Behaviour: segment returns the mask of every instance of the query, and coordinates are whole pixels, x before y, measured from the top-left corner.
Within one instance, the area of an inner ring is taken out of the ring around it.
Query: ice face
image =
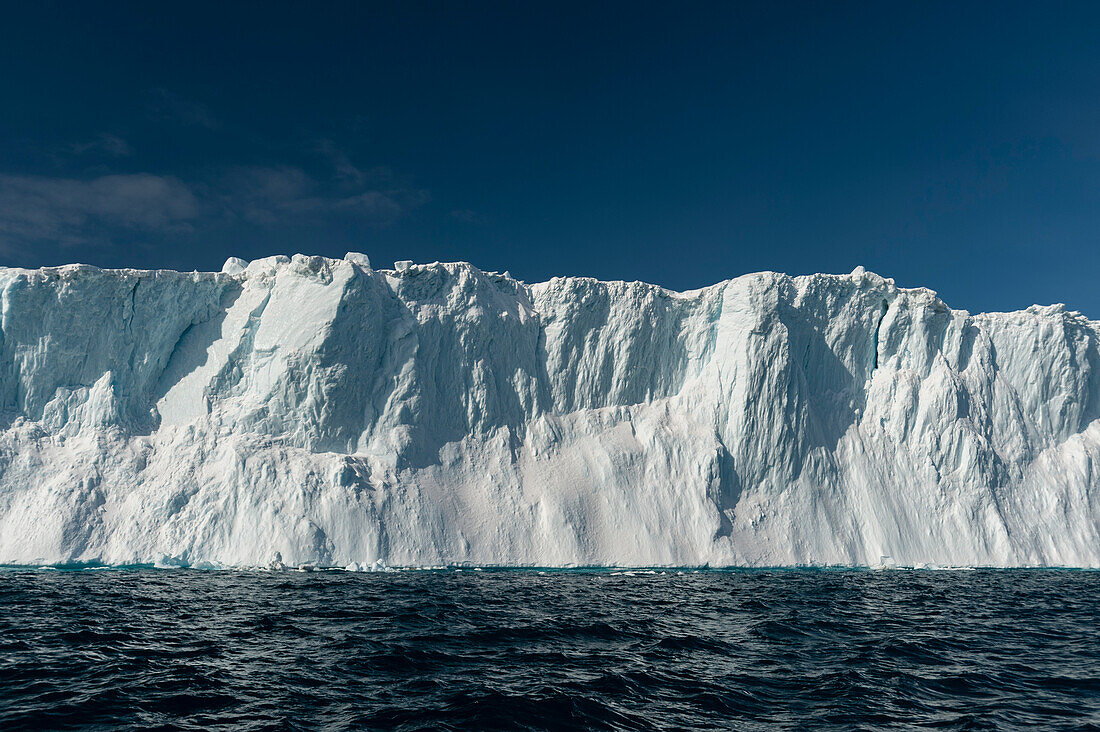
[[[237,274],[245,270],[249,263],[239,257],[229,257],[223,265],[222,270],[223,273],[232,275]]]
[[[878,565],[885,556],[898,565],[1100,565],[1100,384],[1097,324],[1059,306],[976,316],[948,308],[929,290],[904,290],[860,267],[846,276],[753,274],[683,294],[644,284],[561,278],[530,286],[465,264],[412,264],[375,272],[365,256],[352,253],[342,260],[303,256],[228,261],[222,273],[115,270],[76,266],[35,270],[1,269],[0,563],[155,563],[165,566],[268,566],[277,552],[286,566],[388,566],[469,563],[525,565]]]

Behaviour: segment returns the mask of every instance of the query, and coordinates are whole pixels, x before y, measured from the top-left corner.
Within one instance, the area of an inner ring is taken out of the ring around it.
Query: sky
[[[365,252],[379,269],[397,260],[466,261],[531,282],[568,274],[650,282],[687,290],[753,271],[848,272],[860,264],[905,286],[930,286],[952,306],[978,312],[1060,302],[1100,319],[1100,2],[955,2],[466,2],[6,3],[0,35],[0,266],[40,266],[83,261],[97,266],[218,270],[227,257]]]

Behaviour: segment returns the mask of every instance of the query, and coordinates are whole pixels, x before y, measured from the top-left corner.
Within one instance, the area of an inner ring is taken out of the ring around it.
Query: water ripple
[[[1100,729],[1100,573],[1057,571],[895,572],[833,571],[658,573],[484,571],[377,574],[119,571],[49,572],[0,570],[0,729],[102,729],[123,728],[271,730],[326,729],[601,729],[605,730],[724,729]]]

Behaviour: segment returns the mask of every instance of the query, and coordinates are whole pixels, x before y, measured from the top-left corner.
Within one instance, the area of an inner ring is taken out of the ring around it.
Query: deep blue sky
[[[217,269],[227,256],[364,251],[381,267],[395,260],[466,260],[531,281],[567,274],[652,281],[682,290],[756,270],[848,272],[858,263],[908,286],[932,286],[953,306],[979,311],[1060,301],[1100,319],[1100,3],[921,2],[813,3],[316,3],[8,3],[0,32],[0,264],[33,266],[83,260],[97,265]]]

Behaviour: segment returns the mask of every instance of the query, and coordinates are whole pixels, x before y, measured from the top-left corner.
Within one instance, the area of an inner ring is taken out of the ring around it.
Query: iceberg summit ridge
[[[980,565],[1100,567],[1100,374],[1098,324],[1059,305],[978,316],[949,308],[929,289],[905,289],[860,267],[848,275],[751,274],[682,294],[644,283],[561,277],[531,285],[463,263],[398,264],[376,271],[365,255],[350,253],[343,260],[301,255],[227,261],[221,273],[113,270],[77,265],[38,269],[0,268],[0,564],[41,565],[88,563],[188,566],[267,566],[277,554],[288,566],[421,566],[453,564],[572,566]]]

